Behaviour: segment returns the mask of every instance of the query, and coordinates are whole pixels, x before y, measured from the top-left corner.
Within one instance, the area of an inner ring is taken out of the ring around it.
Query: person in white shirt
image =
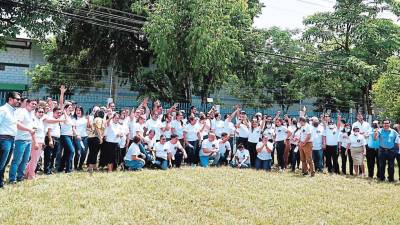
[[[327,168],[329,173],[333,173],[339,174],[338,153],[338,145],[339,137],[340,133],[337,127],[332,120],[331,120],[325,128],[323,136],[324,136],[323,141],[323,147],[325,155],[326,163]]]
[[[143,168],[145,164],[145,160],[144,160],[141,158],[138,157],[143,155],[142,154],[139,147],[139,144],[141,140],[140,137],[136,136],[131,140],[133,141],[128,150],[124,158],[124,164],[126,169],[131,170],[139,170]]]
[[[310,172],[313,177],[315,174],[314,166],[312,158],[312,145],[311,132],[311,128],[309,124],[307,124],[306,119],[305,117],[299,117],[299,122],[301,126],[300,137],[299,148],[300,146],[300,159],[302,162],[302,169],[303,175],[308,175]]]
[[[221,114],[217,112],[216,114],[215,112],[215,120],[212,120],[211,125],[211,129],[215,134],[218,140],[219,139],[220,139],[224,131],[224,127],[225,123],[222,119],[221,121]]]
[[[37,101],[33,100],[27,99],[27,103],[25,108],[20,108],[16,110],[15,115],[16,113],[17,125],[18,129],[15,138],[15,146],[9,172],[9,183],[15,183],[24,179],[25,171],[27,164],[29,160],[31,149],[31,145],[34,150],[38,150],[39,147],[37,143],[36,136],[36,129],[34,126],[34,115],[33,113],[37,105]]]
[[[164,119],[165,119],[162,123],[161,132],[167,140],[171,140],[170,139],[172,132],[172,125],[171,127],[172,119],[172,115],[168,113],[169,114],[165,114]]]
[[[347,161],[349,161],[349,174],[352,175],[353,175],[353,160],[351,156],[351,153],[347,148],[348,143],[350,142],[349,137],[351,133],[351,128],[350,124],[345,124],[343,129],[341,130],[338,142],[338,148],[340,149],[341,161],[341,171],[343,175],[347,174]]]
[[[323,142],[323,138],[324,128],[319,122],[318,118],[316,117],[312,117],[311,137],[312,143],[312,152],[313,160],[315,165],[315,169],[319,172],[323,172],[324,163],[322,146]]]
[[[286,140],[291,136],[291,132],[287,129],[287,127],[283,125],[283,120],[279,118],[275,120],[275,130],[274,141],[277,152],[278,163],[280,168],[280,171],[283,171],[285,168],[285,159],[284,155],[286,146]]]
[[[153,112],[150,119],[146,121],[145,126],[145,133],[147,134],[148,131],[153,130],[155,131],[155,139],[158,141],[160,137],[161,133],[161,129],[163,125],[161,121],[159,118],[158,114]]]
[[[154,144],[154,148],[156,157],[155,166],[163,170],[167,170],[168,168],[168,159],[172,157],[171,154],[170,150],[166,147],[166,137],[163,135],[160,136],[160,141]]]
[[[155,132],[154,130],[150,130],[149,132],[148,130],[148,135],[142,140],[142,144],[144,148],[147,153],[147,154],[151,155],[152,158],[155,158],[154,149],[154,145],[156,142]]]
[[[218,165],[220,157],[219,150],[219,142],[216,138],[216,135],[212,132],[211,131],[208,135],[208,139],[207,139],[202,142],[202,146],[200,152],[199,151],[200,161],[200,166],[203,167],[208,167],[209,165],[209,160],[212,159],[213,161],[212,165],[214,166]]]
[[[183,144],[183,139],[184,127],[185,123],[183,121],[183,114],[181,112],[177,112],[175,118],[171,123],[171,134],[173,134],[177,135],[179,140],[180,140],[181,144]]]
[[[74,162],[74,168],[79,171],[83,170],[83,166],[87,156],[88,148],[88,139],[87,141],[88,135],[87,131],[89,124],[90,126],[89,119],[90,118],[85,118],[84,115],[84,111],[82,107],[78,105],[75,109],[75,112],[73,120],[77,135],[74,138],[75,155]]]
[[[257,144],[256,149],[257,150],[256,167],[257,170],[264,169],[262,170],[270,171],[271,169],[271,162],[272,158],[271,155],[273,147],[273,146],[272,142],[269,142],[267,136],[263,136],[262,141]]]
[[[77,135],[74,122],[72,116],[72,115],[74,111],[73,106],[70,104],[66,104],[64,108],[64,114],[60,118],[66,120],[62,123],[60,123],[60,145],[61,145],[63,149],[62,153],[61,162],[58,166],[57,171],[62,172],[65,168],[65,172],[68,173],[72,172],[73,166],[73,161],[75,152],[75,148],[73,142],[73,137]]]
[[[362,113],[360,111],[357,115],[357,121],[353,123],[352,127],[358,127],[359,129],[359,134],[363,135],[367,143],[368,143],[369,137],[369,133],[371,129],[371,127],[369,123],[365,121],[364,122],[364,117]]]
[[[297,163],[297,168],[299,168],[300,164],[299,144],[300,138],[301,129],[301,125],[298,123],[296,119],[293,119],[292,122],[292,126],[289,127],[290,133],[291,131],[291,136],[289,137],[290,145],[290,153],[289,158],[291,166],[291,172],[295,172],[296,166]]]
[[[249,152],[244,146],[241,142],[239,145],[238,143],[238,149],[235,155],[235,160],[231,163],[232,167],[237,168],[250,168],[250,156]]]
[[[60,140],[60,122],[52,123],[48,123],[45,119],[44,122],[46,136],[45,138],[44,159],[44,173],[47,175],[51,175],[54,168],[58,168],[61,163],[61,156],[62,156]],[[51,120],[58,120],[63,122],[66,120],[61,118],[62,113],[60,107],[54,107],[50,117],[48,113],[45,117]]]
[[[250,130],[249,128],[248,141],[248,148],[250,155],[251,166],[254,168],[256,163],[257,153],[256,147],[260,140],[262,135],[262,131],[264,130],[265,118],[266,120],[265,116],[263,120],[259,122],[255,119],[252,120]]]
[[[192,166],[198,164],[199,160],[199,145],[201,138],[201,131],[202,131],[200,126],[197,122],[196,118],[191,116],[190,118],[189,116],[189,124],[186,125],[183,132],[183,136],[185,141],[186,146],[186,150],[188,154],[187,164]]]
[[[178,168],[181,166],[183,159],[187,159],[189,157],[188,156],[185,150],[180,143],[177,135],[176,134],[172,134],[171,136],[171,140],[166,143],[165,142],[165,147],[170,154],[171,155],[168,160],[169,160],[169,165],[170,167],[174,166]]]
[[[229,161],[232,156],[232,148],[229,141],[230,137],[230,135],[224,132],[221,135],[221,139],[217,140],[219,141],[219,151],[220,157],[219,164],[223,164],[227,165]]]
[[[118,113],[114,113],[106,122],[106,127],[104,132],[105,140],[101,149],[100,162],[100,167],[105,166],[107,166],[108,172],[112,172],[113,170],[113,166],[115,162],[116,158],[116,154],[118,153],[119,144],[118,146],[119,140],[123,135],[122,131],[122,127],[119,123],[119,115]]]
[[[14,148],[15,137],[17,133],[17,120],[15,114],[15,109],[20,106],[21,102],[21,97],[19,93],[15,92],[9,92],[6,96],[6,101],[7,101],[4,105],[0,107],[0,125],[1,123],[0,130],[0,188],[4,188],[4,175],[5,169],[9,162]]]
[[[366,146],[365,148],[366,143],[365,136],[360,133],[360,128],[356,126],[354,127],[353,128],[353,132],[349,137],[349,142],[347,145],[347,150],[350,149],[352,155],[353,161],[354,176],[358,176],[359,174],[359,166],[361,166],[361,171],[363,175],[365,174],[364,161],[364,157],[366,154]]]
[[[243,111],[241,111],[241,112],[237,118],[236,131],[238,137],[236,145],[240,144],[241,142],[247,149],[249,133],[249,129],[251,125],[249,121],[245,112]]]

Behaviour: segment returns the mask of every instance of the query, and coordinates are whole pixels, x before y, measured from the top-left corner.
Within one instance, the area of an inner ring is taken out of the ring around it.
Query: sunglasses
[[[38,111],[38,113],[44,113],[44,111]]]

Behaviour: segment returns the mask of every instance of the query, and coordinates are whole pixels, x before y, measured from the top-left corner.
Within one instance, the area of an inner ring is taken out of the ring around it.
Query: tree
[[[211,0],[206,2],[199,0],[159,0],[154,10],[149,17],[149,22],[145,27],[145,31],[156,58],[155,63],[157,68],[144,79],[153,79],[153,84],[163,76],[169,80],[162,88],[170,92],[174,91],[174,97],[190,101],[193,94],[201,96],[203,102],[218,87],[222,85],[229,75],[235,74],[233,67],[244,56],[244,47],[242,41],[243,34],[251,32],[252,19],[259,10],[260,4],[255,4],[259,1],[252,1],[250,5],[246,0],[229,0],[225,1]]]
[[[317,63],[313,69],[301,74],[297,79],[300,86],[307,87],[305,92],[312,96],[319,97],[325,100],[321,102],[333,102],[334,108],[350,108],[353,103],[361,107],[363,111],[372,113],[370,93],[372,85],[379,75],[386,67],[386,59],[399,51],[400,43],[400,27],[390,20],[379,18],[378,14],[385,5],[380,1],[372,1],[368,2],[360,0],[338,0],[335,6],[335,10],[331,12],[317,13],[305,19],[306,30],[303,35],[304,40],[315,46],[318,54],[306,57],[314,60],[327,62],[331,64],[337,64],[323,70],[317,70],[321,66]]]
[[[400,86],[400,57],[392,57],[388,59],[388,63],[387,70],[384,72],[373,86],[373,101],[378,109],[382,110],[382,116],[388,117],[393,119],[397,122],[400,122],[400,98],[398,90]]]

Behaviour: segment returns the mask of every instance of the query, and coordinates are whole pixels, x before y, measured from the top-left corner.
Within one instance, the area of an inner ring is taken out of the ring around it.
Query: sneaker
[[[15,181],[9,181],[9,184],[13,185],[17,184],[17,181],[13,180]]]

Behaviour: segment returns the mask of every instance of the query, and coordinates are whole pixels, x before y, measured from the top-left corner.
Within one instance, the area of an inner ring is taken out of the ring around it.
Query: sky
[[[273,26],[277,26],[285,29],[289,29],[304,28],[304,25],[302,23],[304,18],[317,12],[322,12],[333,11],[333,7],[335,3],[335,0],[260,0],[265,6],[262,11],[262,13],[259,17],[255,19],[254,26],[258,28],[268,28]],[[395,16],[388,13],[381,14],[382,17],[396,19]]]

